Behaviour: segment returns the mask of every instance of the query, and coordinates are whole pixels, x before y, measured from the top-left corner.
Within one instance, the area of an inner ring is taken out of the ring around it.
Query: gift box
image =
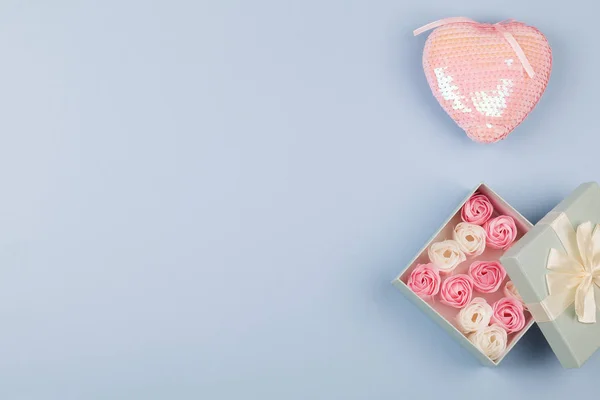
[[[485,184],[481,184],[470,193],[410,263],[392,282],[410,300],[439,324],[446,331],[485,365],[497,366],[534,322],[532,317],[527,313],[525,326],[518,332],[508,334],[506,349],[500,357],[493,359],[487,356],[469,340],[468,335],[461,331],[457,323],[458,309],[444,304],[437,298],[424,299],[418,295],[409,287],[408,282],[413,271],[419,266],[430,262],[428,252],[434,243],[439,243],[452,238],[452,234],[455,227],[462,222],[461,211],[466,203],[474,194],[486,195],[494,209],[491,219],[500,215],[506,215],[513,218],[516,226],[517,233],[516,240],[520,239],[532,228],[532,224]],[[504,250],[486,247],[485,251],[481,254],[464,260],[456,267],[450,276],[462,275],[468,272],[470,265],[476,261],[486,260],[490,261],[497,260],[504,254]],[[493,293],[475,293],[474,297],[484,298],[490,306],[504,297],[503,287],[512,279],[508,273],[501,283],[501,287]],[[442,280],[449,279],[446,275]]]
[[[600,201],[600,186],[596,183],[587,183],[580,186],[534,226],[487,186],[482,184],[473,190],[418,254],[393,282],[405,295],[485,365],[497,366],[533,324],[537,323],[562,365],[567,368],[580,367],[600,346],[600,314]],[[451,272],[445,271],[435,252],[442,242],[456,238],[456,231],[465,218],[465,209],[470,210],[474,196],[487,198],[494,212],[483,225],[488,241],[483,253],[455,259],[458,263]],[[461,290],[453,292],[444,291],[445,281],[456,276],[480,278],[485,275],[473,276],[473,266],[482,260],[499,260],[507,275],[495,275],[496,286],[500,282],[500,288],[480,294],[475,286],[470,304],[448,302],[446,296],[456,296],[460,291],[469,292],[469,284],[456,286]],[[511,244],[496,242],[499,237],[503,240],[508,236],[494,236],[503,229],[495,230],[494,221],[499,215],[514,222],[515,233],[509,227]],[[493,314],[489,320],[490,306]],[[497,340],[506,342],[499,346]],[[437,272],[442,272],[438,281]],[[478,312],[468,311],[470,307]],[[441,286],[438,293],[436,284]]]

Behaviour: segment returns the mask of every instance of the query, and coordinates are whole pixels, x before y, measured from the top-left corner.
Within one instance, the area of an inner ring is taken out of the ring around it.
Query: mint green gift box
[[[460,344],[478,359],[482,363],[487,366],[497,366],[526,332],[534,322],[531,317],[523,330],[510,336],[507,349],[503,356],[496,360],[490,359],[471,343],[464,334],[460,332],[451,314],[457,314],[456,310],[439,304],[439,300],[435,300],[436,304],[422,299],[413,292],[407,285],[407,280],[412,268],[419,264],[424,264],[429,262],[427,250],[432,243],[449,238],[454,227],[457,223],[461,222],[460,212],[464,204],[474,193],[480,193],[487,196],[498,214],[509,215],[514,219],[521,237],[532,228],[532,224],[520,214],[496,193],[485,184],[481,184],[470,192],[414,258],[392,282],[404,295],[430,317]],[[466,260],[457,267],[457,271],[464,273],[471,261],[478,259],[498,260],[504,252],[500,250],[486,249],[485,253],[479,257]],[[494,302],[503,296],[501,287],[495,295]]]
[[[410,263],[392,282],[406,297],[414,303],[483,364],[489,366],[497,366],[512,349],[533,323],[537,322],[541,330],[563,367],[568,368],[580,367],[600,346],[600,286],[593,284],[592,289],[598,308],[595,312],[598,323],[583,323],[579,320],[573,303],[559,312],[549,312],[544,305],[548,301],[549,293],[546,277],[550,271],[547,266],[551,249],[563,254],[568,252],[555,230],[558,221],[569,221],[573,229],[588,221],[593,225],[600,224],[600,186],[596,183],[585,183],[580,186],[534,226],[497,194],[484,184],[480,185],[471,192]],[[441,313],[429,303],[416,295],[406,284],[407,273],[415,264],[428,262],[426,249],[434,242],[448,237],[448,233],[456,223],[460,222],[460,211],[464,203],[476,192],[485,194],[500,213],[514,218],[521,234],[508,251],[497,255],[507,272],[508,279],[512,280],[532,315],[524,329],[509,339],[508,347],[503,356],[496,360],[492,360],[479,351],[455,325],[451,319]],[[600,262],[600,245],[598,250]]]

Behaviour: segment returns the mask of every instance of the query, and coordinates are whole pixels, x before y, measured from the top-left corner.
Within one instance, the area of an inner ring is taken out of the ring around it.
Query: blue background
[[[241,399],[280,400],[311,399],[556,398],[597,389],[600,355],[578,370],[563,370],[538,330],[531,330],[496,370],[483,367],[389,284],[474,185],[483,180],[534,223],[582,181],[600,180],[598,110],[600,58],[594,1],[553,3],[542,0],[472,0],[132,1],[14,1],[3,1],[0,12],[0,399]],[[554,51],[553,73],[548,89],[535,111],[506,141],[491,146],[472,143],[435,102],[420,66],[425,36],[411,37],[413,28],[449,16],[466,16],[489,23],[515,17],[545,32]]]

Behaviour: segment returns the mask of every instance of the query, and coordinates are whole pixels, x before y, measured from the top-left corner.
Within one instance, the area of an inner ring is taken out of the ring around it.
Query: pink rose
[[[441,279],[439,273],[433,264],[418,264],[411,273],[407,284],[410,289],[421,298],[427,298],[435,295],[439,292]]]
[[[517,235],[517,230],[514,219],[512,217],[503,215],[492,219],[486,222],[483,227],[486,232],[486,240],[488,245],[493,248],[507,250],[514,241]]]
[[[441,302],[450,306],[457,308],[462,308],[471,302],[473,287],[473,281],[470,276],[463,274],[457,274],[446,279],[442,284],[440,292]]]
[[[489,220],[493,212],[493,207],[487,196],[480,194],[474,194],[463,206],[461,212],[461,217],[464,222],[466,222],[478,225],[482,225]]]
[[[492,293],[497,291],[506,277],[506,272],[502,265],[496,261],[475,261],[470,265],[468,273],[473,280],[474,287],[481,293]]]
[[[493,308],[492,323],[495,323],[501,326],[509,333],[520,331],[525,325],[525,319],[523,305],[517,300],[513,298],[505,297],[493,304]]]

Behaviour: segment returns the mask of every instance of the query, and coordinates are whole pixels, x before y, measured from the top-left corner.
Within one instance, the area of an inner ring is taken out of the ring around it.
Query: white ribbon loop
[[[600,304],[594,293],[596,286],[600,287],[600,225],[593,226],[590,221],[580,224],[576,231],[566,215],[562,213],[550,224],[556,233],[566,253],[560,251],[554,248],[550,249],[546,267],[549,271],[546,275],[547,286],[549,295],[540,303],[527,305],[537,322],[545,322],[554,320],[568,308],[571,304],[575,303],[575,312],[580,323],[596,323],[596,311]]]
[[[492,25],[498,33],[502,34],[504,38],[508,43],[516,54],[529,78],[534,78],[535,73],[523,50],[512,34],[506,30],[504,25],[515,21],[511,19],[509,20],[503,21]],[[413,31],[413,35],[416,36],[429,30],[445,25],[457,23],[468,23],[479,24],[475,21],[465,17],[452,17],[435,21],[425,25]]]

